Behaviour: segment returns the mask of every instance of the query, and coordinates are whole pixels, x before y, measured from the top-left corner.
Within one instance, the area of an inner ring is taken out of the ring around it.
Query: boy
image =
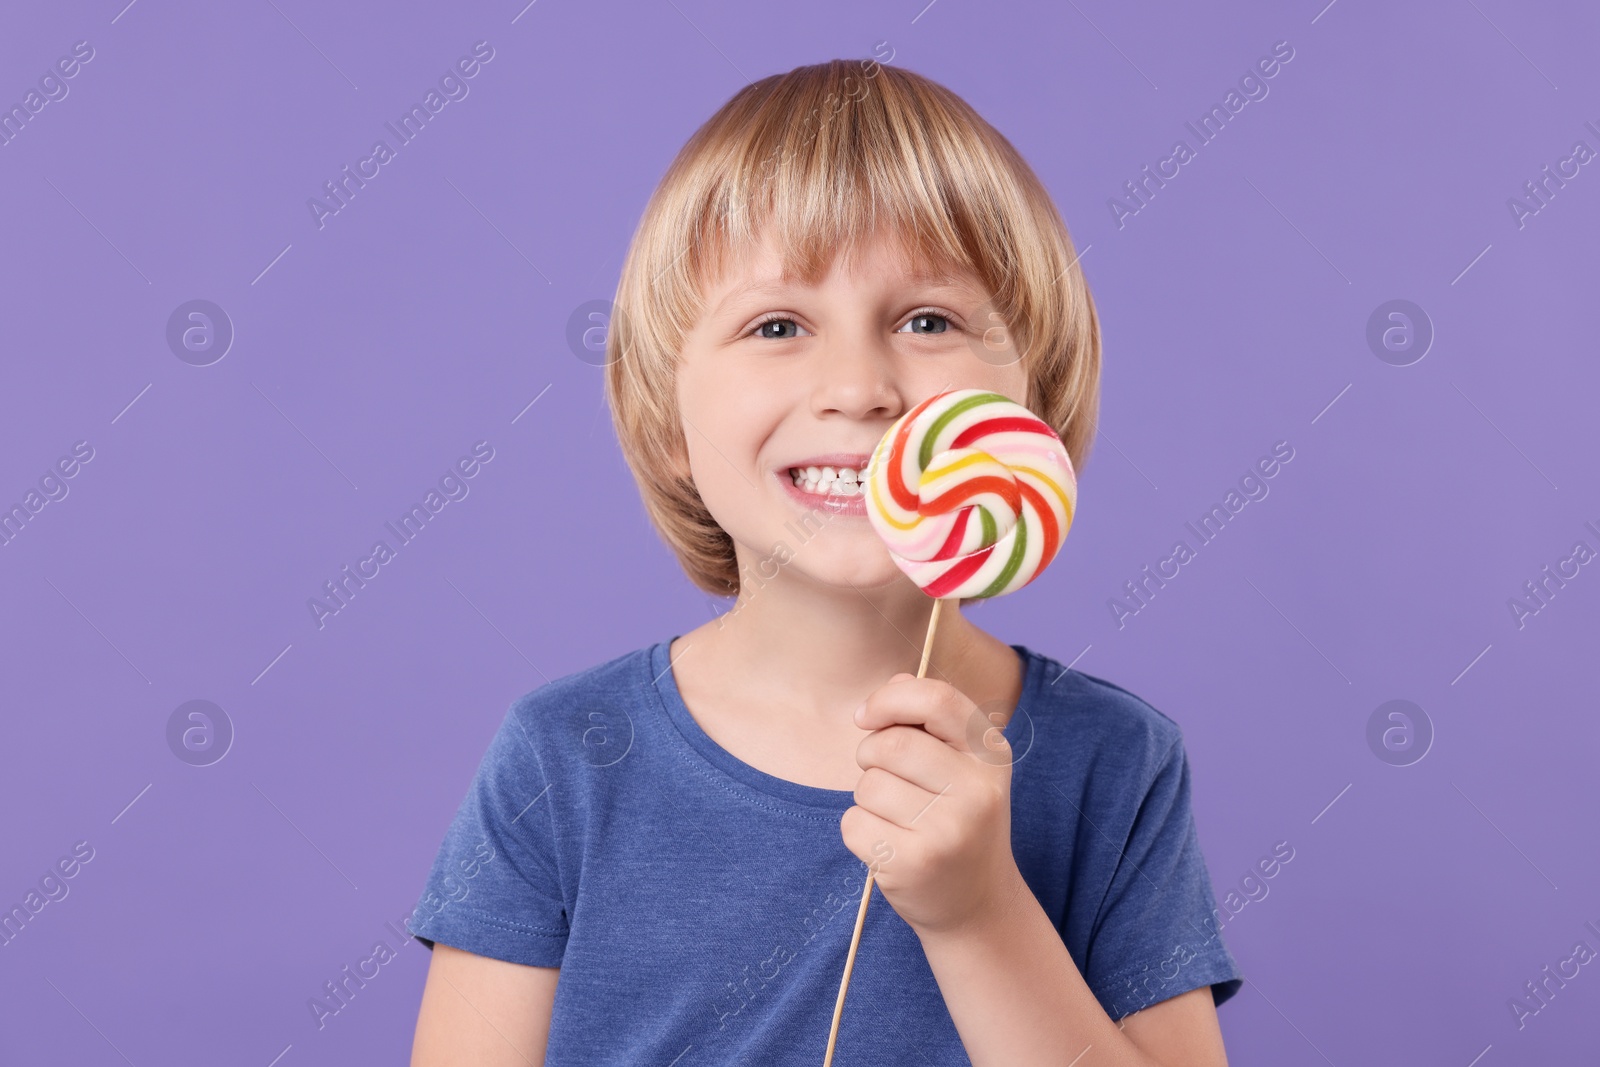
[[[867,865],[877,878],[840,1026],[837,1063],[1225,1066],[1215,1007],[1242,984],[1214,921],[1214,902],[1189,805],[1188,765],[1177,725],[1123,689],[986,634],[950,604],[937,631],[927,678],[913,677],[933,602],[898,571],[865,517],[861,469],[887,428],[915,403],[946,388],[987,388],[1024,404],[1056,428],[1079,467],[1095,430],[1099,365],[1098,321],[1066,230],[1041,184],[1007,141],[949,90],[907,71],[833,60],[745,87],[688,141],[650,201],[624,267],[608,343],[607,391],[620,441],[653,522],[699,588],[738,598],[727,614],[692,631],[551,683],[512,703],[437,857],[413,932],[434,947],[412,1064],[820,1064]]]

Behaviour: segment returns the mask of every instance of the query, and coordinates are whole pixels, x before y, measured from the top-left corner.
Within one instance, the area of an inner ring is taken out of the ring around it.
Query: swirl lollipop
[[[1054,559],[1076,511],[1076,477],[1068,454],[1055,430],[1024,407],[995,392],[969,389],[942,392],[918,404],[891,427],[875,450],[868,469],[868,516],[896,565],[933,598],[987,598],[1011,592],[1031,582]]]
[[[891,427],[875,449],[866,471],[867,516],[898,567],[935,601],[917,677],[925,676],[940,610],[946,599],[994,597],[1020,589],[1038,576],[1057,554],[1077,508],[1076,477],[1060,435],[1026,408],[995,392],[966,389],[941,392],[912,408]],[[847,988],[876,874],[869,868],[835,1007],[824,1066],[831,1065]]]

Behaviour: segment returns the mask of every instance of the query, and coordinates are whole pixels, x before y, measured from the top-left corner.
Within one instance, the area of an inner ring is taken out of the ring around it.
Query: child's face
[[[677,391],[691,476],[708,510],[735,542],[741,575],[768,580],[784,575],[845,590],[908,581],[895,566],[866,518],[865,499],[853,483],[894,420],[924,399],[945,389],[981,388],[1026,404],[1027,377],[1021,361],[1002,365],[982,345],[989,295],[974,275],[916,279],[897,243],[880,238],[866,248],[846,275],[838,262],[816,288],[779,278],[779,258],[769,238],[732,266],[707,294],[706,311],[684,342],[677,374]]]

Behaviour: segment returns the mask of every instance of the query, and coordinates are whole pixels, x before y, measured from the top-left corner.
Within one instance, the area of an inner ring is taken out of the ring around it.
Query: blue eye
[[[793,320],[779,315],[774,315],[762,320],[752,332],[757,336],[768,339],[790,339],[798,334],[783,332],[782,327],[793,327],[797,332],[799,327]]]
[[[913,328],[908,332],[916,333],[937,334],[946,332],[950,324],[948,318],[939,314],[929,312],[916,314],[908,321],[906,325]]]

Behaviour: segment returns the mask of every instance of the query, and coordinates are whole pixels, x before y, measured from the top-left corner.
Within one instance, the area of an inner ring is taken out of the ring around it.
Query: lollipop
[[[1076,478],[1070,459],[1058,433],[1026,408],[995,392],[967,389],[942,392],[913,407],[893,425],[875,449],[868,468],[867,514],[898,567],[932,598],[984,598],[1007,594],[1030,583],[1055,558],[1076,510]]]
[[[1055,558],[1076,511],[1076,477],[1060,435],[1026,408],[995,392],[966,389],[942,392],[913,407],[892,426],[875,449],[866,471],[867,515],[898,567],[935,601],[916,677],[925,675],[942,606],[947,598],[988,598],[1009,593],[1031,582]],[[831,1066],[845,997],[876,873],[869,868],[838,993],[823,1067]]]

